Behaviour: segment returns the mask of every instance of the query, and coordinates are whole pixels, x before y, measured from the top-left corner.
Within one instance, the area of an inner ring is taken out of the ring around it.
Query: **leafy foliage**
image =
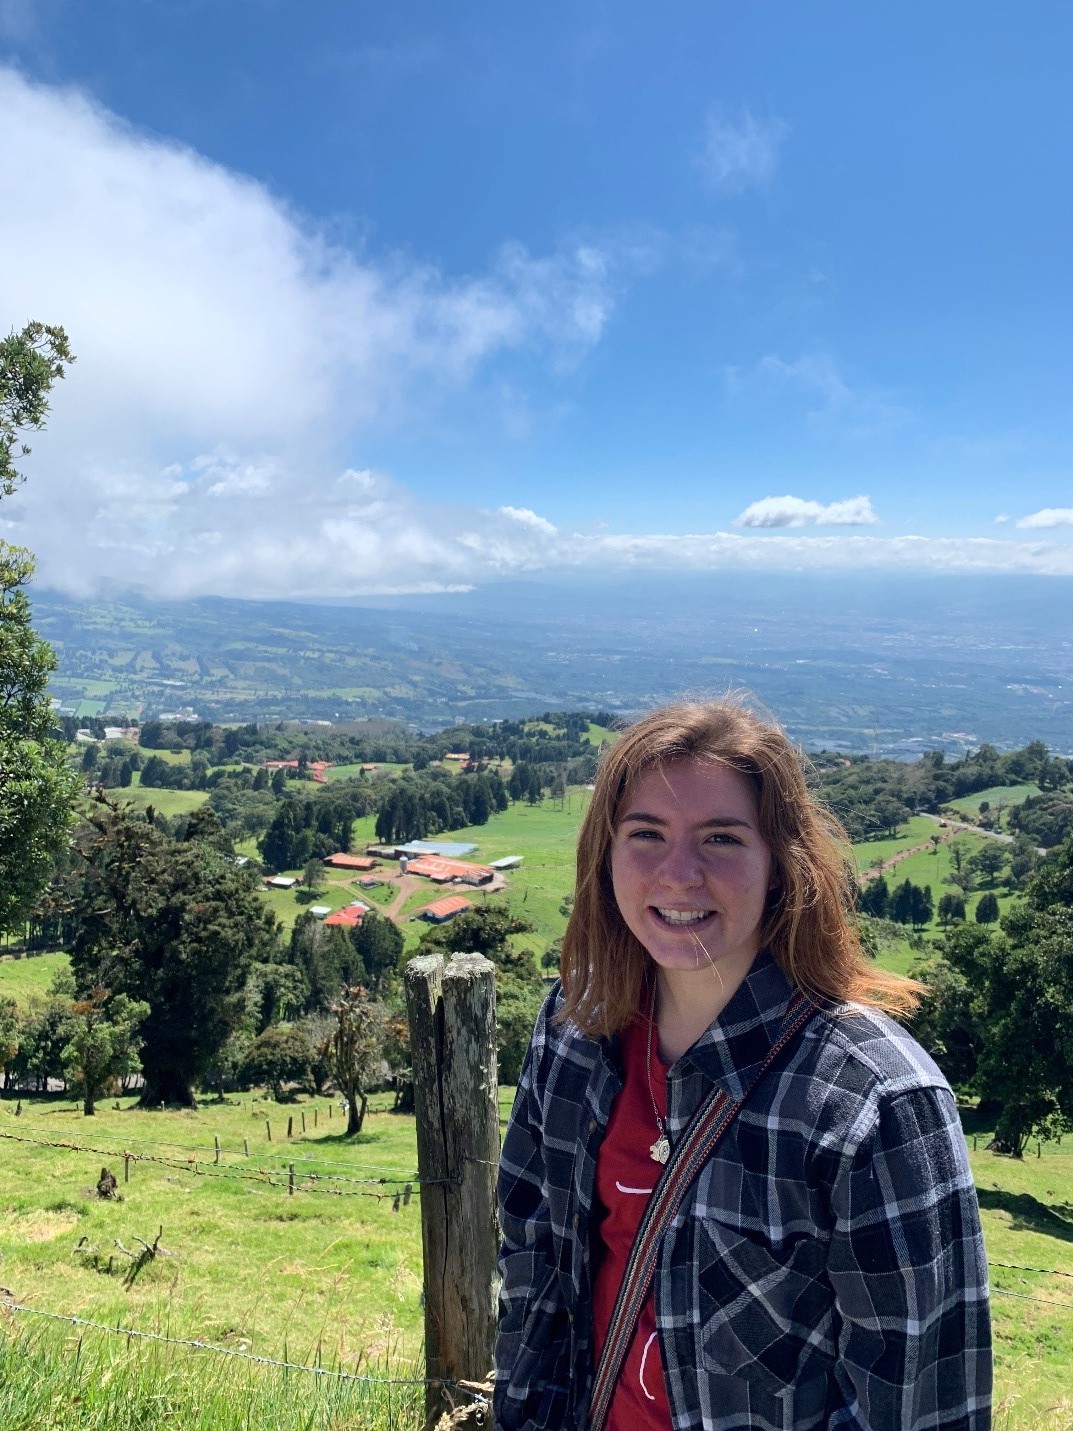
[[[172,840],[148,822],[101,799],[80,839],[84,870],[75,898],[76,932],[71,963],[82,990],[101,984],[150,1006],[143,1025],[144,1103],[192,1103],[192,1085],[208,1072],[227,1038],[243,1019],[245,981],[253,963],[272,963],[278,946],[277,922],[261,901],[254,878],[210,840],[195,838],[183,841]]]

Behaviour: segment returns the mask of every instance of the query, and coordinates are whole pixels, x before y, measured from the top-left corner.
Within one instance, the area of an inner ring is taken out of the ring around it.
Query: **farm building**
[[[415,840],[395,847],[396,854],[417,855],[435,855],[447,858],[462,858],[477,849],[476,844],[472,843],[445,841]]]
[[[370,907],[360,902],[355,902],[327,916],[324,922],[326,926],[336,926],[353,927],[361,924],[363,917]]]
[[[472,885],[482,885],[491,882],[494,878],[494,871],[489,867],[445,859],[437,856],[420,856],[409,860],[408,872],[427,878],[436,883],[460,882]]]
[[[358,886],[365,889],[369,889],[380,886],[384,881],[375,876],[364,876],[356,881]]]
[[[332,762],[318,761],[307,762],[306,768],[312,780],[317,783],[326,783],[326,770],[331,767]],[[297,772],[300,764],[297,760],[264,762],[264,768],[269,771],[284,770],[293,770]]]
[[[425,908],[415,917],[431,923],[444,923],[473,907],[471,901],[460,895],[452,895],[436,901]]]
[[[308,912],[315,918],[319,920],[325,919],[332,912],[330,906],[317,904],[309,907]]]
[[[369,871],[376,868],[376,860],[367,856],[356,856],[343,852],[338,852],[325,858],[323,863],[330,868],[363,871]]]
[[[294,876],[283,876],[279,875],[266,878],[265,883],[268,887],[279,889],[292,889],[300,882],[299,878]]]
[[[506,856],[490,862],[489,868],[498,871],[503,871],[520,867],[523,862],[523,856],[513,855]]]

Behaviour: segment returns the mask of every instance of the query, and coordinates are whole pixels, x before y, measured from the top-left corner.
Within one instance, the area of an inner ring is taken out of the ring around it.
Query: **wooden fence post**
[[[462,1380],[484,1381],[491,1368],[495,1333],[498,1236],[495,1189],[499,1150],[495,1023],[494,966],[481,955],[455,955],[445,969],[441,955],[414,958],[406,967],[405,982],[412,1054],[421,1201],[425,1310],[426,1378],[426,1428],[456,1403],[437,1382]]]

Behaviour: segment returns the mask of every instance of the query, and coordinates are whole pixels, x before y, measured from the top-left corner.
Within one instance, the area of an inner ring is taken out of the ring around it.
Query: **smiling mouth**
[[[677,927],[694,926],[707,920],[715,914],[715,910],[692,910],[688,911],[662,908],[653,906],[653,911],[662,922],[668,925]]]

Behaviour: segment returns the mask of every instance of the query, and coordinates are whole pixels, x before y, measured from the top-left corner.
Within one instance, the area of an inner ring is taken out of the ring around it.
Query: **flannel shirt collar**
[[[750,1084],[778,1036],[794,987],[767,950],[759,953],[745,979],[720,1015],[679,1059],[676,1066],[689,1064],[710,1082],[718,1085],[732,1098],[738,1098]]]

